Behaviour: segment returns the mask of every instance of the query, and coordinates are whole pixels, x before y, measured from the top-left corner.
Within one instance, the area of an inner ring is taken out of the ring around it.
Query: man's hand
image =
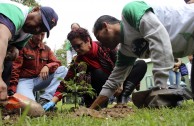
[[[138,91],[140,90],[140,83],[134,88]]]
[[[43,104],[43,108],[46,112],[47,111],[54,107],[55,105],[56,104],[52,101],[49,102],[44,105]]]
[[[41,78],[44,80],[46,80],[48,78],[49,72],[49,68],[46,66],[44,66],[41,70],[39,76]]]
[[[10,61],[14,61],[18,56],[19,55],[19,51],[16,47],[12,46],[8,46],[7,53],[5,59],[6,60]]]
[[[0,100],[6,100],[7,98],[7,86],[4,81],[3,81],[1,77],[0,78]]]
[[[101,96],[103,95],[99,96],[98,96],[95,101],[94,101],[90,107],[90,109],[100,109],[100,106],[104,103],[108,101],[110,99],[106,96]]]
[[[187,4],[191,4],[194,3],[194,0],[191,0],[187,2]]]
[[[120,87],[115,91],[114,96],[117,97],[122,93],[123,89]]]

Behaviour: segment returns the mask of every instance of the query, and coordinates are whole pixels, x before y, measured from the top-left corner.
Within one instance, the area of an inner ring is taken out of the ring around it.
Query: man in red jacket
[[[45,35],[45,33],[41,33],[37,35],[35,35],[31,38],[26,46],[21,50],[20,49],[19,55],[13,63],[13,67],[12,70],[9,90],[8,89],[8,94],[11,95],[16,92],[35,100],[35,98],[33,92],[45,89],[44,93],[40,96],[40,100],[39,101],[42,105],[47,102],[50,101],[54,94],[60,82],[59,77],[64,78],[65,77],[67,72],[67,68],[63,66],[61,66],[61,62],[56,58],[54,54],[48,46],[43,43],[43,39]]]

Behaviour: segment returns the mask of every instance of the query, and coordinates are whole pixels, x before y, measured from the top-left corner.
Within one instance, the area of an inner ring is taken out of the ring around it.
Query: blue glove
[[[49,102],[44,105],[43,104],[43,108],[46,112],[47,111],[55,106],[55,103],[51,101]]]

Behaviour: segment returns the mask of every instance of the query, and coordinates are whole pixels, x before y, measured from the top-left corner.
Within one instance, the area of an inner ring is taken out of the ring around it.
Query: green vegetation
[[[39,4],[35,1],[37,0],[10,0],[13,1],[24,4],[25,5],[32,7],[35,6],[39,6]]]
[[[90,84],[84,79],[82,78],[86,75],[87,65],[85,62],[81,62],[76,66],[75,66],[76,68],[74,69],[76,74],[73,78],[68,81],[66,81],[62,78],[60,79],[63,83],[64,81],[64,86],[65,86],[67,91],[62,94],[65,96],[73,97],[74,99],[74,103],[76,109],[78,102],[78,98],[79,96],[83,96],[84,94],[88,94],[89,96],[94,97],[96,95],[93,88],[92,89],[92,85]],[[73,63],[72,65],[74,65]],[[69,93],[66,93],[67,92]]]
[[[27,117],[21,116],[22,119],[20,119],[13,124],[14,126],[18,126],[18,123],[23,125],[21,126],[193,126],[194,124],[194,115],[193,111],[194,107],[194,103],[193,101],[190,101],[186,102],[180,107],[169,109],[171,108],[151,109],[138,109],[131,103],[128,105],[132,107],[134,112],[130,114],[125,118],[116,119],[114,118],[100,119],[86,116],[82,117],[74,117],[67,111],[74,105],[63,105],[63,108],[62,113],[60,109],[55,113],[48,115],[47,114],[42,117],[34,118]],[[7,121],[3,120],[3,125],[10,125],[10,123],[6,122]],[[58,104],[58,108],[60,108],[62,104]],[[9,120],[11,123],[13,120],[12,121]],[[22,120],[23,122],[20,121]]]

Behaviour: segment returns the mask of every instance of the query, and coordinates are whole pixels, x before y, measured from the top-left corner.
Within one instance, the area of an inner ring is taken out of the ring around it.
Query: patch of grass
[[[101,119],[90,117],[85,116],[81,117],[74,117],[70,115],[68,110],[75,105],[67,104],[63,105],[63,112],[60,110],[54,113],[44,115],[43,117],[34,118],[26,117],[21,116],[22,119],[20,120],[19,124],[23,126],[131,126],[129,125],[136,126],[194,126],[194,111],[193,113],[194,107],[194,102],[190,100],[191,101],[184,102],[181,106],[174,108],[170,108],[150,109],[146,108],[140,109],[136,108],[132,103],[129,103],[129,105],[133,110],[135,112],[129,115],[124,118],[116,119],[113,118]],[[16,123],[12,125],[18,125],[18,122],[16,122]],[[58,104],[58,108],[62,105]],[[21,120],[23,121],[22,123]]]

